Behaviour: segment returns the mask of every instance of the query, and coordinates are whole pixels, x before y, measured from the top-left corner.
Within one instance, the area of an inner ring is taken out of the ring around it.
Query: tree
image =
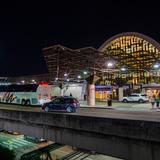
[[[95,84],[98,79],[99,81],[100,77],[99,77],[94,74],[91,75],[84,80],[86,80],[88,84]]]
[[[9,149],[4,147],[0,145],[0,156],[2,160],[15,160],[15,155],[14,151],[10,150]]]
[[[127,82],[125,79],[118,77],[116,77],[114,81],[117,86],[119,87],[123,87]]]
[[[63,83],[61,82],[62,83],[58,83],[59,88],[62,89],[63,89]]]

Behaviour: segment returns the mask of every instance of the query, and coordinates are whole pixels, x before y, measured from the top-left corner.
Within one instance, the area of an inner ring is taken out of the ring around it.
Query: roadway
[[[121,103],[117,102],[119,103],[113,103],[113,105],[112,107],[108,107],[104,104],[99,105],[101,104],[96,105],[96,107],[88,107],[84,105],[78,109],[77,109],[76,113],[68,113],[53,111],[55,112],[50,112],[49,114],[59,113],[62,114],[68,114],[84,116],[99,117],[110,118],[123,119],[140,120],[151,121],[155,121],[160,122],[160,110],[156,109],[151,109],[149,103],[140,104],[132,103]],[[0,105],[0,109],[5,109],[14,110],[36,112],[43,112],[40,107],[33,107],[17,105],[1,104]]]

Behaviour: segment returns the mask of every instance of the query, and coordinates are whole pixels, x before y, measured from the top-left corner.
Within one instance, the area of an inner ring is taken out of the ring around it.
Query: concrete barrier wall
[[[51,139],[58,143],[66,144],[71,145],[76,147],[96,151],[105,154],[125,159],[130,159],[143,160],[141,159],[150,160],[159,159],[160,155],[160,149],[159,145],[160,139],[160,124],[157,122],[142,121],[107,118],[93,117],[82,116],[67,114],[46,113],[30,112],[10,110],[0,110],[0,127],[1,129],[18,131],[24,134],[34,136],[41,138]]]

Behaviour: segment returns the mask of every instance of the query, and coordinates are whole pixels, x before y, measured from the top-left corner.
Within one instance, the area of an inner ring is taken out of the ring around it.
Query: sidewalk
[[[149,103],[126,103],[114,101],[112,102],[112,106],[108,106],[107,101],[105,102],[96,102],[95,106],[91,106],[87,105],[87,102],[85,101],[80,101],[80,108],[87,108],[102,109],[106,109],[119,110],[134,111],[154,111],[152,112],[156,111],[156,106],[155,109],[152,110],[151,108],[151,104]]]
[[[113,109],[112,106],[108,106],[107,104],[107,100],[105,103],[105,101],[101,102],[97,102],[96,101],[95,106],[89,106],[87,103],[87,101],[79,101],[80,103],[80,108],[90,108],[103,109]]]

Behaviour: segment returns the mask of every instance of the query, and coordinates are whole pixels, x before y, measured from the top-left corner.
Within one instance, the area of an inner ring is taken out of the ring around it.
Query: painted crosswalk
[[[0,143],[1,145],[10,149],[17,149],[21,148],[22,149],[28,147],[26,148],[33,147],[35,144],[31,142],[29,142],[27,141],[22,138],[16,138],[12,136],[3,134],[0,134]]]

